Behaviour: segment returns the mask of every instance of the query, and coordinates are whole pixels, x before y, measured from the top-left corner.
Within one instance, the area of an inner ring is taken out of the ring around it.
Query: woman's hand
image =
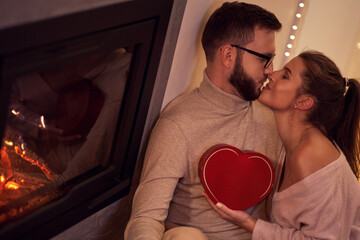
[[[245,212],[244,211],[236,210],[229,209],[228,207],[223,204],[219,202],[215,205],[205,192],[203,194],[211,206],[215,211],[219,213],[219,214],[222,218],[239,226],[240,227],[245,229],[250,232],[252,233],[256,223],[256,219],[251,216]]]

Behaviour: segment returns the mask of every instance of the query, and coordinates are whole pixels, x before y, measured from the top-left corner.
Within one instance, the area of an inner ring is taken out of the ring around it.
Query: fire
[[[47,167],[44,162],[38,159],[34,159],[28,156],[24,145],[19,146],[16,145],[12,147],[13,151],[4,146],[0,151],[1,151],[1,156],[0,167],[6,170],[5,175],[4,174],[0,175],[0,183],[4,183],[5,182],[13,175],[10,161],[9,157],[7,153],[14,153],[19,156],[23,159],[35,165],[40,168],[47,178],[51,180],[52,179],[51,172]],[[12,143],[13,142],[9,142],[5,145],[11,146],[12,145],[8,143]]]
[[[5,139],[4,143],[9,146],[13,146],[14,145],[13,142],[9,141],[6,141]]]
[[[10,189],[14,189],[15,190],[19,188],[21,186],[15,182],[11,181],[9,181],[5,184],[5,188]]]
[[[26,151],[21,149],[17,146],[15,146],[14,149],[14,153],[21,157],[25,160],[34,164],[40,168],[44,173],[47,177],[50,177],[51,173],[49,169],[46,167],[44,163],[40,163],[40,162],[25,155],[26,153]]]
[[[16,115],[16,116],[20,114],[20,112],[14,110],[10,111],[15,115]]]
[[[39,127],[45,129],[46,127],[45,120],[44,116],[41,116],[40,119],[41,125],[40,123]]]
[[[13,172],[10,160],[8,155],[6,151],[7,151],[7,149],[6,147],[2,147],[0,150],[0,189],[6,181],[10,179],[13,175]]]

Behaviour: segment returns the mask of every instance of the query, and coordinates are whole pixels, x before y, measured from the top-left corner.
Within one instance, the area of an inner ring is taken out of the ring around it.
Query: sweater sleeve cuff
[[[268,222],[260,219],[257,219],[257,221],[253,230],[252,239],[253,240],[257,240],[266,239],[267,236],[272,236],[272,233],[274,230],[271,223]]]

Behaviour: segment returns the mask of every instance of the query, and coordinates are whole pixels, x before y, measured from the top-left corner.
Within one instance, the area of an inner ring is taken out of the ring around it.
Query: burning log
[[[8,155],[6,151],[6,147],[4,147],[0,149],[0,191],[2,190],[8,179],[10,179],[13,175],[13,171],[12,169],[10,160]]]
[[[26,151],[20,149],[19,147],[15,146],[13,151],[10,152],[12,152],[19,156],[23,159],[39,167],[49,180],[52,180],[51,175],[51,171],[46,167],[45,162],[40,160],[40,159],[37,160],[33,158],[29,157],[26,155]]]

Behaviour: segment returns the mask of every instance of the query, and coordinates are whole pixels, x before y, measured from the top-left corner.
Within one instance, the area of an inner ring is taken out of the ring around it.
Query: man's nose
[[[272,63],[265,69],[264,70],[264,74],[267,76],[271,75],[273,72],[273,63]]]

